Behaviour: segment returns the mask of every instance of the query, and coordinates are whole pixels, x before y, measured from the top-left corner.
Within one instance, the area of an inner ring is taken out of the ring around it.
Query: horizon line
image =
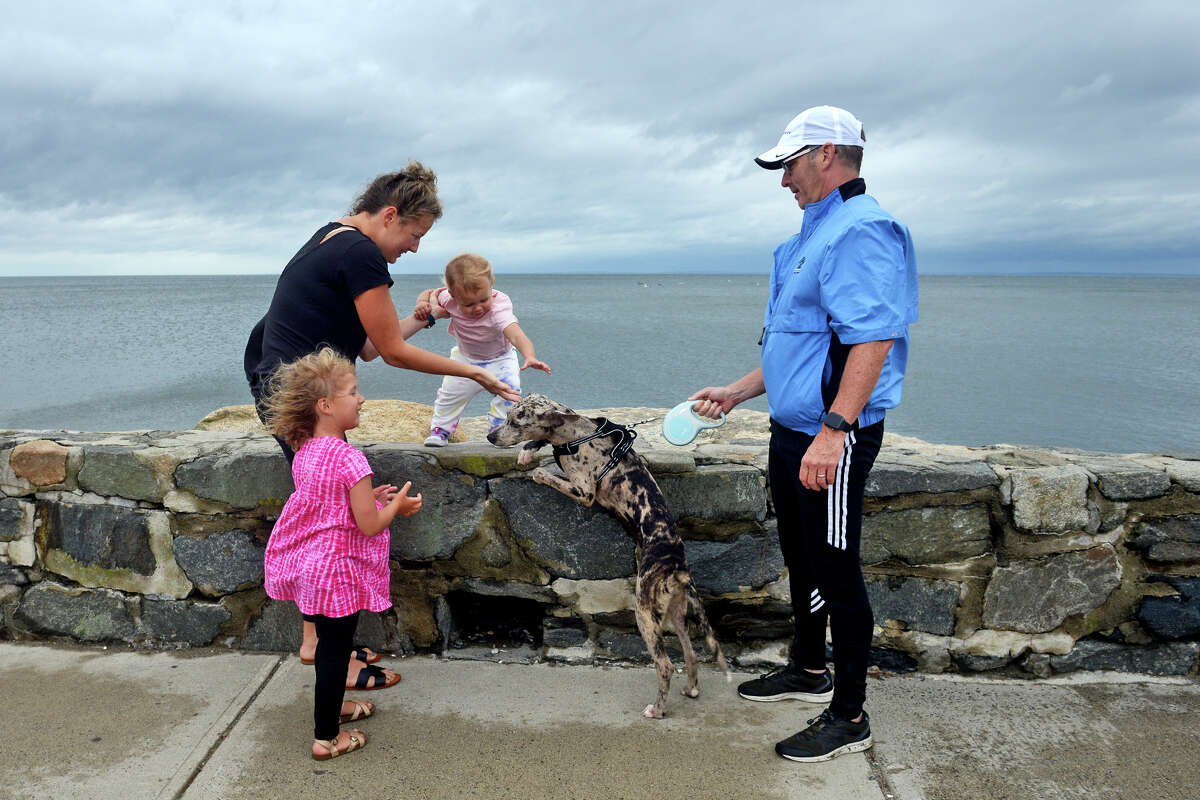
[[[1200,278],[1200,272],[1126,272],[1104,271],[977,271],[964,272],[952,271],[918,271],[918,276],[927,277],[1103,277],[1152,278]],[[58,273],[49,275],[41,274],[0,274],[0,280],[28,278],[53,279],[94,278],[197,277],[245,277],[278,276],[279,272],[226,273],[169,271],[165,272],[125,273]],[[503,275],[528,277],[545,276],[567,277],[577,275],[608,276],[633,276],[644,275],[667,276],[675,275],[698,276],[720,276],[739,277],[748,276],[769,277],[769,272],[740,271],[736,272],[671,270],[667,271],[606,271],[582,269],[569,271],[505,271]],[[398,276],[441,276],[442,272],[406,271]]]

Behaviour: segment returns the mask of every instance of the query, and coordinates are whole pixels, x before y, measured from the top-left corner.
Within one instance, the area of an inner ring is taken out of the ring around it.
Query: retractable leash
[[[609,461],[602,471],[595,478],[598,483],[624,456],[630,449],[637,434],[632,428],[657,418],[650,418],[622,425],[601,416],[595,431],[585,436],[560,445],[553,445],[553,454],[558,467],[562,469],[560,457],[564,455],[577,455],[580,445],[598,438],[617,436],[618,440],[614,447]]]
[[[662,431],[665,440],[674,445],[679,446],[686,445],[693,441],[701,430],[718,427],[725,423],[725,414],[721,411],[720,420],[715,422],[698,416],[693,409],[694,404],[699,401],[687,400],[671,409],[663,418]]]

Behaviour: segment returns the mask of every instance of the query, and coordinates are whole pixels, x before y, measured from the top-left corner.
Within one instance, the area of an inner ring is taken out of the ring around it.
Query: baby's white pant
[[[469,401],[484,388],[473,379],[445,375],[436,395],[431,429],[439,429],[448,435],[454,433]],[[501,357],[487,361],[476,361],[463,356],[456,345],[451,351],[450,358],[459,362],[479,366],[515,390],[520,390],[520,370],[516,350],[512,349]],[[502,425],[513,403],[493,394],[488,416],[489,431]]]

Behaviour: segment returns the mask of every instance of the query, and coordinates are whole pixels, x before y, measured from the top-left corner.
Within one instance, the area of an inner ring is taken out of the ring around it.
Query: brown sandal
[[[401,678],[400,673],[395,673],[389,678],[384,669],[374,665],[369,665],[364,667],[359,671],[356,680],[351,684],[348,679],[347,689],[362,690],[377,690],[391,687],[400,682]]]
[[[372,716],[374,712],[374,708],[373,704],[354,700],[349,700],[354,706],[354,711],[349,714],[344,713],[340,714],[339,724],[344,724],[368,718]]]
[[[338,737],[328,740],[313,740],[317,744],[326,748],[327,752],[323,754],[312,754],[312,758],[317,761],[329,760],[352,752],[365,746],[366,742],[365,734],[358,730],[349,731],[350,746],[343,750],[339,750],[337,743]]]

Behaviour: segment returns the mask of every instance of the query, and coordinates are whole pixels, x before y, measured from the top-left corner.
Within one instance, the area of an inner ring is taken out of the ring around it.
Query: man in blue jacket
[[[708,387],[693,395],[695,412],[712,417],[765,392],[772,422],[768,474],[783,556],[789,572],[795,631],[788,665],[738,686],[742,698],[758,701],[798,700],[830,706],[800,731],[775,745],[778,755],[801,762],[821,761],[872,746],[869,718],[863,709],[869,653],[874,623],[859,560],[863,501],[866,479],[881,445],[886,410],[899,404],[907,358],[909,325],[917,320],[917,274],[912,241],[907,228],[881,209],[859,176],[865,140],[863,125],[849,112],[829,105],[807,109],[790,122],[776,146],[754,159],[764,169],[782,169],[782,183],[804,211],[801,231],[775,249],[762,342],[761,367],[725,387]],[[825,662],[826,623],[831,629],[834,671],[832,679]]]

